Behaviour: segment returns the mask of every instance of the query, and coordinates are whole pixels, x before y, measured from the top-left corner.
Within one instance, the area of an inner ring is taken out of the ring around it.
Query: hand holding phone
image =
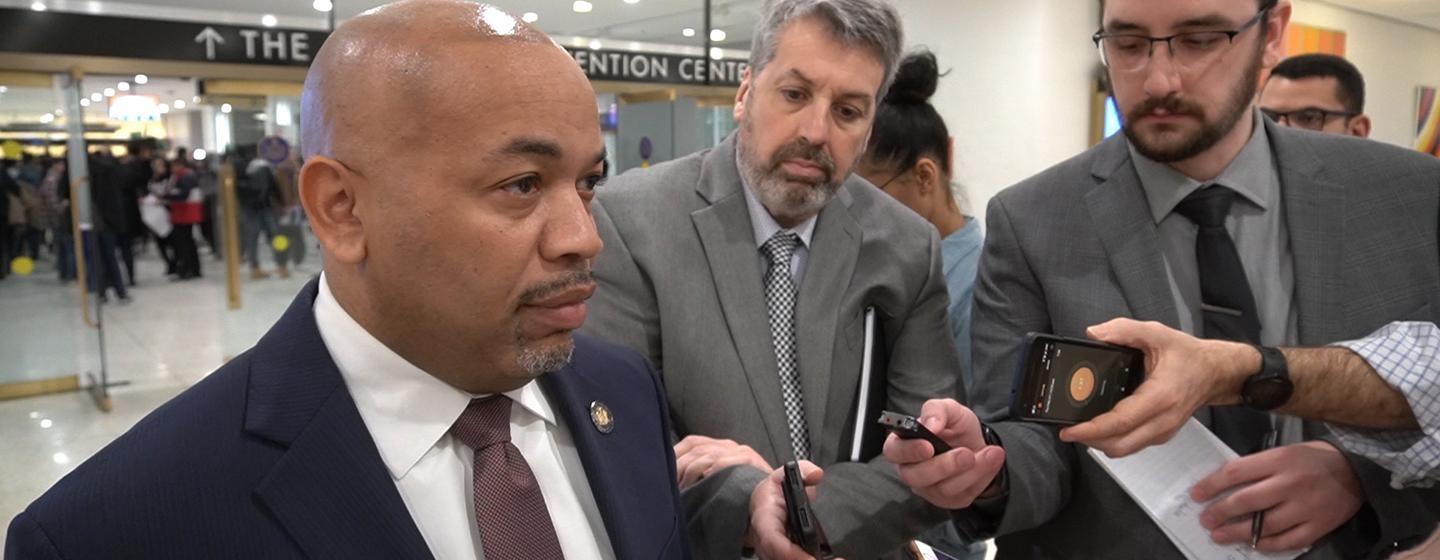
[[[782,487],[786,505],[786,519],[787,535],[790,540],[814,558],[828,558],[831,553],[830,545],[811,506],[798,463],[794,460],[783,465],[784,473]]]
[[[1063,425],[1071,425],[1087,421],[1112,409],[1118,401],[1134,392],[1144,377],[1145,354],[1136,349],[1093,341],[1030,332],[1027,337],[1020,359],[1012,392],[1011,416],[1022,420]]]

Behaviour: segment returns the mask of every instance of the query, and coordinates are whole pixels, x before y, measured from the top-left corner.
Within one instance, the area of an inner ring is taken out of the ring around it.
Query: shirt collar
[[[1213,181],[1201,182],[1189,177],[1166,164],[1157,162],[1142,155],[1127,140],[1127,145],[1148,201],[1153,218],[1157,224],[1164,220],[1185,197],[1205,185],[1217,183],[1232,189],[1262,210],[1268,210],[1278,196],[1279,184],[1274,182],[1275,170],[1271,147],[1259,111],[1254,111],[1254,129],[1250,139],[1242,150]]]
[[[778,232],[783,229],[764,206],[755,193],[747,178],[740,160],[740,149],[737,145],[736,154],[736,163],[740,178],[756,242],[757,247],[761,246]],[[818,215],[809,218],[791,230],[799,236],[802,246],[808,248],[818,219]]]
[[[327,277],[322,272],[319,293],[313,307],[319,332],[338,368],[391,476],[399,481],[434,447],[441,441],[472,399],[487,396],[471,394],[454,387],[427,373],[396,353],[370,334],[338,303],[329,287]],[[533,381],[517,389],[503,393],[518,405],[517,409],[555,425],[554,413],[538,384]]]

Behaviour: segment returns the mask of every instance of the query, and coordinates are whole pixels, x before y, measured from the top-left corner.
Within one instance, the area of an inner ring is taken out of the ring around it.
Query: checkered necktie
[[[511,442],[510,429],[511,399],[502,396],[473,399],[451,429],[451,433],[474,451],[473,466],[473,502],[485,559],[492,560],[541,558],[556,559],[563,558],[557,536],[537,481],[517,447]]]
[[[770,265],[764,278],[766,302],[781,388],[794,455],[797,460],[809,459],[809,445],[803,397],[798,376],[794,311],[798,292],[791,273],[791,259],[800,242],[799,237],[794,232],[782,231],[777,233],[764,243],[761,248]]]

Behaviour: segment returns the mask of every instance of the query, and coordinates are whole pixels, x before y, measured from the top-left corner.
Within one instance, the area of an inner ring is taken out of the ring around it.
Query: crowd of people
[[[112,296],[122,303],[131,302],[129,289],[137,286],[136,255],[153,250],[164,264],[164,276],[171,281],[187,281],[202,278],[201,245],[217,260],[224,258],[218,234],[218,176],[216,167],[194,159],[192,151],[182,145],[167,158],[155,137],[131,140],[120,157],[107,147],[93,148],[87,157],[89,211],[90,227],[82,231],[85,262],[90,264],[89,290],[105,302]],[[19,160],[0,160],[5,172],[0,178],[0,214],[8,219],[0,232],[0,280],[22,268],[26,274],[33,272],[35,262],[51,261],[61,285],[77,279],[74,218],[82,214],[73,210],[71,183],[66,157],[25,153]],[[278,166],[260,157],[253,146],[243,146],[221,158],[224,165],[231,165],[235,172],[242,255],[254,280],[271,275],[261,267],[261,253],[284,233],[299,251],[303,246],[303,214],[299,209],[295,191],[293,162],[283,162]],[[286,249],[272,250],[278,275],[289,277],[289,265],[296,252]],[[25,267],[14,266],[16,258],[29,259]]]
[[[1123,121],[1123,132],[1002,192],[989,201],[983,235],[963,204],[948,128],[931,102],[943,65],[928,51],[906,53],[899,12],[886,0],[769,0],[761,11],[734,110],[738,131],[711,149],[610,178],[589,80],[548,36],[491,6],[456,0],[402,0],[344,21],[317,53],[304,85],[298,198],[323,249],[324,269],[255,348],[206,377],[58,483],[11,523],[6,557],[174,556],[178,557],[811,558],[788,530],[785,464],[795,462],[830,552],[845,558],[904,558],[920,539],[955,557],[982,558],[989,540],[1000,558],[1185,558],[1193,555],[1087,449],[1118,457],[1164,442],[1194,419],[1237,456],[1178,496],[1217,546],[1320,558],[1379,558],[1419,546],[1436,531],[1440,500],[1440,159],[1369,140],[1360,72],[1334,56],[1280,61],[1292,7],[1286,0],[1105,0],[1094,41]],[[1063,430],[1009,416],[1016,365],[1027,333],[1099,338],[1147,353],[1147,380],[1111,412]],[[866,438],[879,408],[912,415],[952,448],[941,453],[926,439]]]

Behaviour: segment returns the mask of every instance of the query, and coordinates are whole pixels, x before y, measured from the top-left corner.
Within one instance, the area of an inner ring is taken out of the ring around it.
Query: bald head
[[[555,63],[569,58],[547,35],[491,5],[457,0],[404,0],[366,11],[339,26],[320,49],[307,75],[302,96],[302,144],[305,156],[325,155],[343,159],[368,157],[367,152],[395,153],[388,148],[405,142],[434,117],[443,117],[443,112],[465,108],[439,105],[448,97],[465,97],[464,87],[475,79],[504,80],[501,58],[517,56],[527,61]]]

